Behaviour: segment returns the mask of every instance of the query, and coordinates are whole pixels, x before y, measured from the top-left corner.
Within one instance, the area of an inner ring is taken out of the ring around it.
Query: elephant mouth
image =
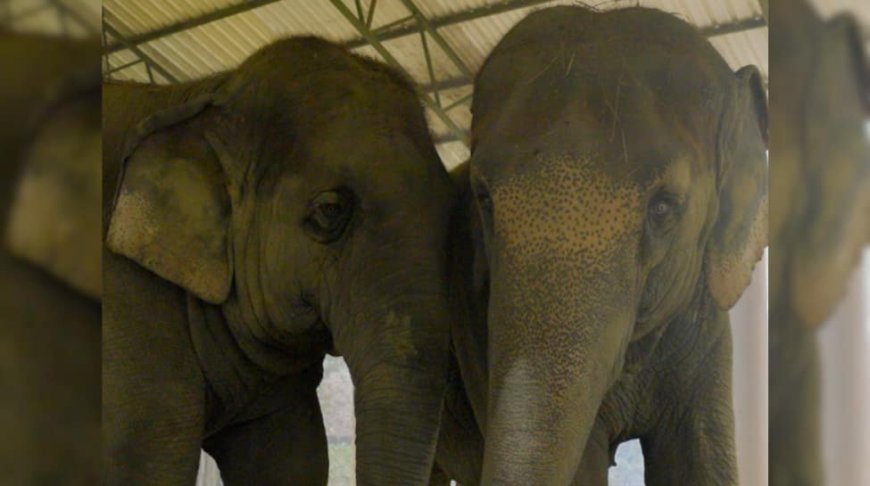
[[[326,353],[334,357],[340,357],[341,355],[336,346],[333,338],[331,333],[326,331],[327,338],[324,344]],[[318,320],[317,326],[321,327],[322,326],[325,331],[326,327],[322,320]]]
[[[341,353],[337,350],[333,336],[325,320],[320,315],[316,315],[314,323],[310,329],[313,334],[319,337],[320,343],[319,348],[323,350],[329,355],[337,357],[341,356]]]

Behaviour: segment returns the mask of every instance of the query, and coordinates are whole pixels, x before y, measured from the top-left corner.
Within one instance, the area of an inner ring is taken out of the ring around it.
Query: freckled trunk
[[[337,341],[339,347],[346,344],[344,353],[355,385],[354,403],[357,420],[356,440],[357,456],[357,485],[407,484],[428,484],[433,466],[447,375],[448,327],[446,304],[434,297],[430,302],[404,305],[367,318],[356,327],[363,328],[345,343]]]
[[[626,287],[613,280],[619,272],[599,272],[593,276],[581,269],[574,274],[582,277],[563,280],[566,274],[543,272],[536,275],[532,269],[512,269],[506,273],[493,268],[489,321],[490,397],[482,484],[536,484],[567,485],[573,480],[600,405],[608,389],[620,371],[635,314],[627,292],[617,290]]]

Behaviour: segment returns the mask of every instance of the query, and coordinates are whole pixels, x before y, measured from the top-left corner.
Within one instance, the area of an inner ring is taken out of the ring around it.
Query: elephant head
[[[762,78],[753,66],[733,72],[712,46],[692,26],[660,11],[638,8],[599,13],[580,7],[558,7],[533,13],[511,30],[491,53],[476,80],[473,107],[473,145],[469,176],[483,230],[479,254],[488,268],[488,341],[489,385],[483,484],[568,484],[573,478],[601,402],[625,365],[627,351],[639,339],[665,327],[671,321],[730,308],[748,285],[753,267],[767,242],[766,102]]]
[[[275,351],[341,354],[347,360],[354,384],[357,421],[357,476],[360,484],[420,484],[429,479],[446,379],[449,314],[445,281],[447,227],[454,196],[450,180],[435,151],[415,92],[407,80],[380,64],[352,55],[338,46],[313,38],[295,38],[274,43],[250,57],[239,69],[204,83],[213,87],[204,94],[177,94],[180,103],[143,121],[128,148],[107,234],[107,245],[205,302],[220,306],[240,346],[251,358],[276,372]]]
[[[845,292],[848,279],[863,249],[870,241],[870,153],[865,123],[870,115],[870,70],[860,29],[850,17],[843,16],[823,22],[805,1],[774,1],[771,34],[772,71],[783,74],[773,77],[771,89],[775,93],[772,106],[772,178],[771,241],[774,249],[771,253],[771,305],[776,313],[809,329],[823,323]]]
[[[100,206],[102,201],[101,176],[101,150],[102,146],[100,110],[101,77],[98,64],[92,63],[47,84],[46,92],[28,118],[33,128],[24,156],[8,218],[4,241],[10,253],[39,266],[85,295],[98,299],[102,293],[100,223]],[[80,41],[86,54],[98,55],[100,45],[95,41]]]
[[[4,66],[0,103],[5,118],[0,122],[0,190],[0,228],[3,248],[12,254],[42,268],[80,292],[98,299],[101,292],[100,250],[100,151],[101,147],[100,100],[101,76],[99,62],[100,42],[98,38],[72,40],[41,35],[6,32],[0,29],[0,57]]]

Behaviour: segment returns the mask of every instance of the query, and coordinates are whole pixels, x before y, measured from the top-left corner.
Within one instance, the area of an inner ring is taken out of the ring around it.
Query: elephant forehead
[[[538,171],[513,176],[492,189],[495,212],[496,231],[500,233],[505,245],[521,247],[530,255],[561,248],[574,258],[592,255],[602,256],[614,252],[619,240],[631,238],[641,230],[643,214],[642,205],[644,190],[639,184],[615,178],[606,172],[587,163],[565,157],[549,159]]]

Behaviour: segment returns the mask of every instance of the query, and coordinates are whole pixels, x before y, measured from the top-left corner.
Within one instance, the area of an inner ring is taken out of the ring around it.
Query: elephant
[[[803,0],[773,0],[771,7],[771,66],[775,74],[772,81],[771,185],[770,336],[770,425],[770,481],[772,485],[818,485],[824,483],[820,437],[820,367],[816,332],[845,292],[849,277],[870,237],[870,149],[863,126],[870,113],[870,70],[859,29],[852,18],[844,15],[824,22]]]
[[[470,249],[453,257],[471,269],[466,277],[469,324],[452,328],[454,363],[438,451],[438,467],[463,484],[607,484],[607,471],[619,442],[639,437],[643,449],[647,484],[737,484],[731,382],[731,337],[727,310],[738,300],[767,244],[767,109],[764,82],[754,65],[733,71],[694,26],[661,11],[637,7],[601,12],[582,6],[561,6],[535,11],[511,29],[489,55],[475,78],[472,106],[472,150],[467,169],[457,175],[470,221],[453,232]]]
[[[170,87],[107,81],[103,89],[104,157],[104,198],[103,416],[107,484],[193,484],[201,446],[216,459],[225,484],[327,484],[327,454],[322,419],[315,392],[326,353],[345,357],[354,383],[358,484],[423,484],[432,471],[447,373],[451,299],[446,277],[447,226],[456,194],[436,153],[417,94],[408,79],[382,64],[350,53],[347,49],[315,37],[292,37],[266,45],[233,70]]]
[[[100,126],[100,45],[98,39],[74,40],[2,31],[0,35],[0,62],[3,74],[0,84],[0,154],[0,380],[0,428],[5,436],[0,451],[0,464],[4,484],[18,485],[51,484],[89,485],[98,483],[101,477],[100,446],[100,352],[101,330],[100,301]]]

